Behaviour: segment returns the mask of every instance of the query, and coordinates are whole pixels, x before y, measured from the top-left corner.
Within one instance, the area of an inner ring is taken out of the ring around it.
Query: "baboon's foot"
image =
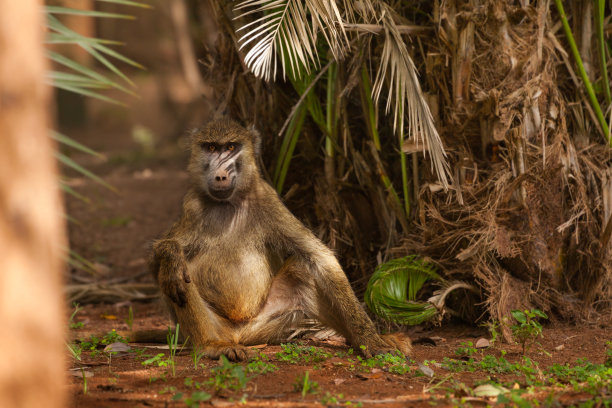
[[[229,361],[242,361],[248,359],[249,355],[249,349],[237,343],[219,342],[211,342],[206,345],[204,351],[206,356],[212,359],[219,359],[221,355],[225,355]]]
[[[395,334],[377,335],[366,342],[364,350],[362,347],[362,352],[366,358],[370,358],[376,355],[384,354],[388,353],[395,354],[399,351],[406,356],[409,356],[411,352],[411,342],[408,337],[400,333],[393,333]]]
[[[407,357],[411,355],[412,351],[412,344],[410,338],[406,335],[402,333],[393,333],[389,334],[381,335],[382,340],[389,345],[395,350],[399,351]]]

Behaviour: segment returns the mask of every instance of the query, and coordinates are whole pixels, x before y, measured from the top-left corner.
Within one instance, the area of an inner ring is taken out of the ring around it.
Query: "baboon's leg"
[[[266,302],[259,314],[251,322],[239,328],[237,332],[241,344],[248,345],[255,345],[267,343],[275,344],[286,341],[305,316],[305,301],[311,294],[311,290],[295,279],[291,270],[294,261],[288,261],[282,267],[272,282]]]
[[[250,335],[262,342],[273,340],[275,335],[286,336],[288,327],[295,323],[297,312],[302,311],[306,315],[315,318],[344,336],[353,347],[366,346],[364,354],[369,355],[399,350],[406,355],[410,354],[411,345],[408,338],[398,334],[382,336],[378,335],[371,321],[358,301],[343,272],[331,275],[319,270],[314,270],[308,263],[292,258],[286,262],[273,283],[270,296],[262,312],[250,330]]]
[[[168,299],[167,303],[171,305],[172,311],[180,327],[180,332],[184,338],[200,349],[208,358],[218,359],[222,354],[232,361],[245,360],[248,356],[248,350],[242,345],[238,344],[238,338],[235,333],[232,323],[216,314],[206,303],[200,295],[195,284],[191,283],[185,286],[185,302],[184,306],[178,306]]]

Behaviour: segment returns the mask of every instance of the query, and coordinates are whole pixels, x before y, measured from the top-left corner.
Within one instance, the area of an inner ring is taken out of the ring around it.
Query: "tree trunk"
[[[46,65],[43,46],[44,32],[42,4],[41,0],[21,0],[17,1],[0,1],[0,277],[0,324],[4,332],[0,337],[0,407],[61,407],[65,405],[65,355],[63,313],[61,289],[62,249],[65,245],[64,229],[56,166],[53,156],[53,146],[48,135],[48,106],[50,91],[44,80]]]

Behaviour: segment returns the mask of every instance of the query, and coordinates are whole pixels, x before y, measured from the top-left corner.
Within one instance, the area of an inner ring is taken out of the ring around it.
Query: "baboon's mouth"
[[[222,189],[210,189],[210,195],[214,198],[218,200],[225,200],[229,198],[232,194],[234,190],[233,186],[232,188]]]

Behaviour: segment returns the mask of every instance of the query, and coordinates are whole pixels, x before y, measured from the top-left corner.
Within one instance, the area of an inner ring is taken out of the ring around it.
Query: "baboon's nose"
[[[215,173],[214,178],[214,188],[217,189],[226,189],[230,187],[231,187],[231,181],[230,174],[225,170],[219,170]]]

